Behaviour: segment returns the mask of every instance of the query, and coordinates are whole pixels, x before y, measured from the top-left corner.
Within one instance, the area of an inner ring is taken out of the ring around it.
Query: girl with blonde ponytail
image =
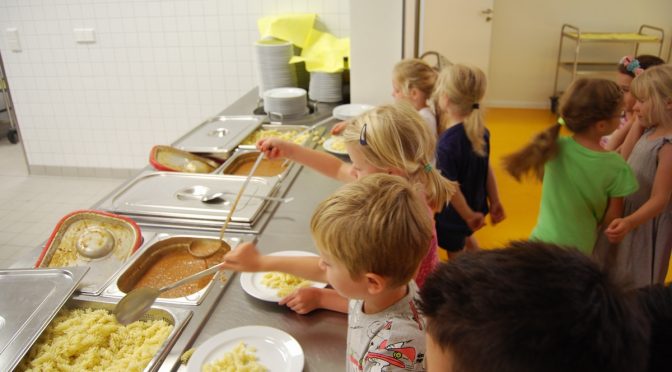
[[[443,176],[460,184],[460,189],[471,209],[484,214],[490,213],[491,223],[496,224],[505,219],[505,213],[499,198],[495,176],[489,163],[490,135],[485,126],[480,103],[485,93],[486,85],[485,75],[479,68],[456,64],[443,69],[438,78],[432,98],[438,110],[442,128],[437,149],[437,165]],[[452,206],[447,206],[435,217],[439,244],[450,256],[462,250],[465,246],[474,249],[478,247],[475,239],[471,236],[473,232],[471,227]]]
[[[483,215],[470,210],[456,183],[442,177],[433,165],[436,140],[415,109],[409,103],[397,103],[374,108],[353,119],[349,120],[343,134],[347,150],[352,163],[345,162],[332,155],[275,138],[261,139],[256,146],[271,159],[284,157],[310,167],[327,176],[346,182],[352,182],[367,175],[377,173],[386,173],[401,176],[418,185],[424,193],[428,205],[427,214],[442,210],[449,201],[477,228],[482,224]],[[299,313],[305,313],[317,308],[325,308],[343,312],[347,312],[347,299],[338,296],[333,290],[302,288],[282,301]],[[422,287],[425,278],[438,263],[436,235],[431,240],[430,248],[415,277],[418,286]]]

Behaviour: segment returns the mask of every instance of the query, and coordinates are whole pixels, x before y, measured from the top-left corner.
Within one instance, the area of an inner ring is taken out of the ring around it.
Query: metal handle
[[[222,262],[209,268],[199,272],[195,274],[182,279],[178,281],[163,287],[159,289],[160,293],[176,288],[182,285],[216,272],[223,266],[227,263],[226,262]]]

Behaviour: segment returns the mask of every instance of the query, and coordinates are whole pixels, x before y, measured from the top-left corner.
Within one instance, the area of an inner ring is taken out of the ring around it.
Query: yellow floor
[[[499,109],[489,109],[486,113],[486,122],[491,134],[491,162],[499,188],[500,196],[507,215],[506,220],[495,226],[488,225],[474,234],[481,248],[489,249],[501,247],[509,241],[519,239],[526,239],[534,226],[536,221],[541,193],[541,183],[529,178],[523,183],[516,182],[512,177],[505,173],[501,166],[501,158],[525,145],[535,134],[545,129],[557,119],[549,110]],[[668,271],[667,281],[672,280],[672,269]],[[445,259],[445,254],[441,251],[441,259]]]

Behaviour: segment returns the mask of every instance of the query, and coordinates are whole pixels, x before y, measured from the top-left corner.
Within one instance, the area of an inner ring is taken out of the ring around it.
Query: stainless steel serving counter
[[[190,347],[197,347],[211,337],[228,329],[250,325],[262,325],[280,329],[292,335],[301,345],[304,351],[306,372],[341,371],[345,370],[345,351],[347,328],[347,315],[319,309],[307,315],[299,315],[283,306],[259,300],[248,295],[241,288],[238,274],[233,273],[225,284],[217,283],[218,287],[209,294],[199,306],[210,311],[196,311],[160,367],[160,371],[186,370],[177,362],[182,352]],[[291,183],[281,185],[279,196],[295,197],[291,203],[276,203],[263,212],[271,215],[261,228],[258,243],[259,250],[265,254],[286,250],[302,250],[316,252],[310,233],[309,224],[312,213],[317,204],[339,187],[340,183],[305,167],[296,167],[299,173]],[[258,95],[255,88],[225,109],[218,115],[250,115],[257,105]],[[193,233],[194,229],[190,227],[144,225],[138,220],[146,240],[161,232],[176,235]],[[12,268],[32,267],[42,248],[37,248],[13,264]],[[217,233],[211,229],[206,229],[198,235],[217,237]],[[194,311],[190,306],[171,305],[173,307]],[[97,297],[78,295],[79,300],[89,300]],[[309,125],[315,123],[307,121],[297,125]],[[102,201],[91,207],[96,208]],[[107,196],[113,195],[118,189]]]

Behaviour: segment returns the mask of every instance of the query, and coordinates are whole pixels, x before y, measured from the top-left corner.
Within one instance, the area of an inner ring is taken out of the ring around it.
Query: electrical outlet
[[[15,52],[19,52],[22,50],[18,33],[18,29],[16,28],[7,28],[5,31],[5,40],[8,48],[13,51]]]
[[[93,28],[75,28],[73,30],[75,37],[76,42],[79,43],[95,43],[95,33]]]

